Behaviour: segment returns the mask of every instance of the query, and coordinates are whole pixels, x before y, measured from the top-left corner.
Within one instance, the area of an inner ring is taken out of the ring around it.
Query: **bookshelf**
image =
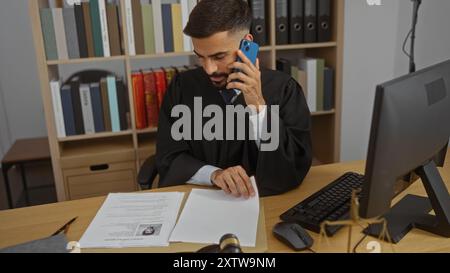
[[[164,53],[132,56],[128,54],[128,36],[125,17],[126,13],[123,0],[119,0],[119,9],[121,20],[122,43],[125,54],[119,56],[47,61],[41,27],[39,9],[48,7],[48,0],[28,0],[31,24],[37,59],[37,64],[43,101],[58,202],[104,194],[107,191],[127,191],[138,190],[136,176],[140,166],[146,158],[155,152],[156,136],[157,128],[136,129],[131,76],[136,67],[148,68],[154,62],[163,62],[182,57],[188,59],[190,63],[195,63],[195,55],[191,52]],[[49,81],[55,78],[59,78],[62,68],[76,70],[78,66],[86,67],[106,64],[115,66],[121,71],[128,90],[131,124],[130,130],[118,132],[109,132],[58,138],[56,133],[55,118]],[[326,65],[333,68],[335,72],[334,84],[335,88],[334,101],[335,109],[312,113],[312,131],[314,158],[314,164],[323,164],[337,162],[340,156],[340,145],[343,43],[344,1],[332,0],[332,42],[282,45],[275,45],[275,0],[269,0],[269,45],[261,47],[260,58],[262,66],[272,69],[276,69],[276,59],[280,57],[291,58],[305,56],[325,59]],[[150,64],[145,67],[141,63]]]

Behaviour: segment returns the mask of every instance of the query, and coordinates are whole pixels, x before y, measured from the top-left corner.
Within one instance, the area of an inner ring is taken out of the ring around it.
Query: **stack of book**
[[[177,73],[181,73],[188,70],[195,69],[196,66],[173,67],[156,69],[152,69],[137,71],[132,73],[132,81],[135,112],[136,124],[136,129],[155,128],[158,126],[159,113],[166,90],[172,80]]]
[[[68,136],[99,133],[102,132],[116,132],[128,130],[130,127],[128,94],[122,79],[113,76],[109,76],[97,82],[87,84],[80,82],[79,78],[74,78],[70,83],[66,84],[61,87],[61,80],[52,80],[50,84],[58,139]]]
[[[122,54],[121,31],[119,12],[118,0],[109,1],[101,0],[90,0],[72,6],[62,7],[55,5],[49,8],[40,8],[40,14],[41,26],[44,40],[44,44],[47,60],[61,60],[94,57],[104,57],[117,56]]]
[[[308,106],[311,112],[326,111],[332,110],[334,107],[334,69],[325,66],[325,62],[324,59],[306,58],[293,62],[283,58],[279,58],[276,62],[277,70],[282,71],[292,76],[301,86],[307,100]]]
[[[124,0],[126,12],[126,22],[128,37],[128,42],[129,56],[173,52],[188,52],[192,51],[192,45],[189,37],[183,34],[183,27],[187,24],[189,16],[192,10],[197,4],[197,0]]]

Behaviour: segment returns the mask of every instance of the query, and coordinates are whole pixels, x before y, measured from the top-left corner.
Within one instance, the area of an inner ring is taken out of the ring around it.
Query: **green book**
[[[291,66],[291,76],[294,80],[295,79],[296,82],[299,82],[299,78],[298,76],[299,72],[299,68],[296,66]]]
[[[104,56],[103,47],[102,34],[100,18],[100,12],[98,0],[90,0],[89,4],[90,6],[90,10],[92,25],[92,30],[94,45],[94,52],[96,57],[102,57]]]
[[[52,14],[52,10],[49,8],[41,8],[40,11],[41,26],[44,42],[44,44],[47,60],[58,60],[58,55],[57,51],[56,38],[54,28],[54,24]]]
[[[152,5],[150,4],[142,4],[141,10],[142,8],[143,27],[144,37],[145,53],[148,54],[154,54],[155,52],[154,28],[153,19],[153,12]]]
[[[317,90],[316,107],[317,107],[316,111],[323,111],[324,109],[324,103],[323,105],[324,99],[324,75],[325,63],[324,59],[317,59]]]

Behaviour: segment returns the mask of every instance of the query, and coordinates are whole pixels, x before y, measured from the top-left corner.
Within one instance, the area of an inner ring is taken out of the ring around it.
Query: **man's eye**
[[[220,60],[224,58],[224,55],[218,55],[220,56],[215,56],[214,59],[216,60]]]

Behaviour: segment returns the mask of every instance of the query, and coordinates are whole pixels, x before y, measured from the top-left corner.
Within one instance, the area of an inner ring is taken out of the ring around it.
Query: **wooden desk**
[[[74,216],[79,216],[78,220],[71,226],[68,235],[68,240],[78,240],[97,212],[105,198],[101,197],[52,204],[28,208],[24,208],[0,212],[0,248],[48,236]],[[279,215],[289,208],[307,197],[347,171],[354,171],[362,173],[364,169],[364,161],[343,163],[313,167],[302,185],[297,189],[282,195],[262,199],[264,204],[268,252],[292,252],[289,248],[275,239],[271,232],[272,228],[279,220]],[[414,228],[400,243],[394,246],[395,252],[450,252],[450,239],[440,237]],[[345,252],[347,243],[347,229],[342,229],[330,239],[330,246],[323,239],[320,247],[318,243],[318,235],[310,232],[315,240],[313,248],[316,252],[319,246],[321,252]],[[406,191],[398,196],[394,201],[395,202],[408,193],[425,195],[425,191],[421,183],[417,182]],[[448,154],[446,167],[439,170],[447,184],[447,188],[450,188],[450,154]],[[193,186],[182,186],[163,189],[165,191],[185,191]],[[353,245],[362,237],[361,230],[354,229],[353,240]],[[372,238],[366,238],[357,250],[361,252],[366,251],[365,246]],[[382,243],[382,252],[393,252],[389,245]]]

